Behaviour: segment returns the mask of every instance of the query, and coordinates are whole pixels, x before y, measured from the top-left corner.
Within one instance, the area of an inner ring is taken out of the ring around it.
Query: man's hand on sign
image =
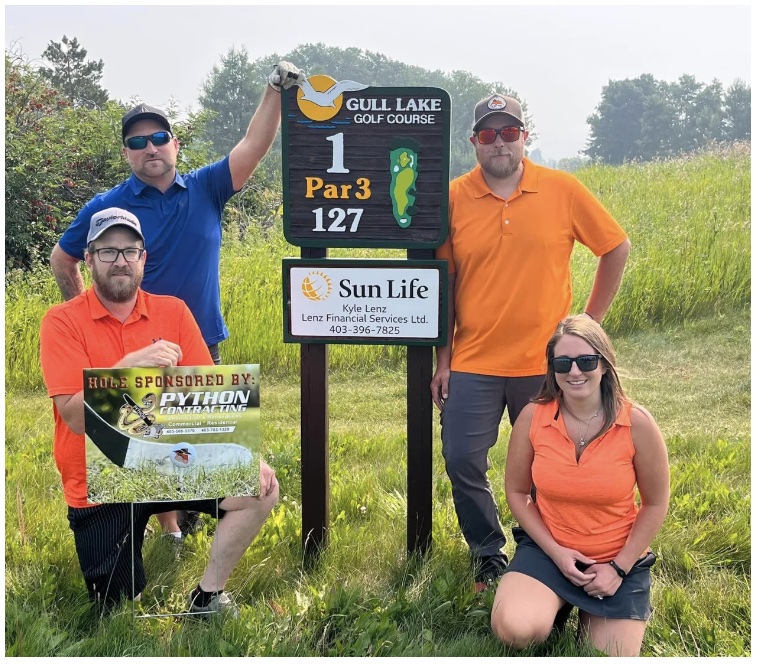
[[[268,79],[269,85],[277,91],[286,90],[295,85],[300,85],[304,80],[305,76],[304,72],[293,64],[283,60],[274,66],[273,70]]]
[[[175,343],[161,339],[157,339],[150,345],[126,355],[121,361],[114,366],[119,367],[164,367],[177,366],[182,358],[182,352],[180,346]]]
[[[278,489],[279,485],[274,472],[272,468],[261,459],[260,460],[260,477],[261,497],[266,496],[271,494]]]

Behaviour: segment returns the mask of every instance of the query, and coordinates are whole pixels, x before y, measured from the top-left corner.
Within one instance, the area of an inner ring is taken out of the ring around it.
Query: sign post
[[[407,548],[410,553],[427,551],[431,542],[432,508],[432,400],[429,387],[432,376],[432,346],[447,344],[447,263],[433,260],[433,251],[448,235],[448,196],[451,101],[447,91],[430,87],[372,87],[353,81],[339,81],[319,74],[282,93],[283,179],[283,213],[285,238],[301,249],[301,259],[283,259],[283,313],[285,342],[301,343],[302,455],[302,542],[307,558],[327,544],[329,488],[327,394],[328,343],[407,345],[408,508]],[[327,259],[327,248],[407,248],[408,260]]]

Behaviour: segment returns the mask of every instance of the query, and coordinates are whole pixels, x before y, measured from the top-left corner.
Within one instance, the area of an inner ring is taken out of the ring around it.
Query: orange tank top
[[[531,423],[530,438],[534,451],[532,477],[536,490],[536,504],[544,522],[556,542],[562,546],[577,550],[599,562],[606,562],[614,558],[625,544],[639,509],[635,499],[636,476],[633,461],[635,450],[631,434],[631,403],[623,405],[614,424],[604,435],[592,441],[576,461],[575,446],[568,433],[557,401],[546,404],[537,404]]]

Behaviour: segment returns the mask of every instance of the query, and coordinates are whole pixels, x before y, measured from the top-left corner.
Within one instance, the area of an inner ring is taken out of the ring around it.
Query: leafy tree
[[[41,56],[51,63],[52,67],[40,67],[39,72],[52,86],[58,90],[75,106],[81,106],[103,108],[108,100],[108,93],[100,85],[104,64],[102,60],[94,61],[85,61],[87,51],[81,46],[76,38],[69,40],[65,34],[60,42],[51,41]]]
[[[203,132],[203,138],[208,141],[219,156],[228,154],[237,143],[244,136],[253,113],[259,102],[262,94],[262,85],[255,66],[249,61],[248,53],[245,47],[237,50],[233,47],[221,59],[220,64],[214,66],[202,85],[199,101],[201,108],[208,113]]]
[[[722,83],[716,79],[710,84],[703,87],[697,98],[697,109],[694,119],[694,123],[700,136],[700,147],[712,141],[721,141],[724,137],[725,112],[723,99],[724,95]]]
[[[749,141],[751,137],[751,89],[743,81],[737,80],[727,89],[725,96],[724,135],[728,141]]]
[[[691,152],[713,141],[749,140],[750,91],[743,83],[737,82],[724,94],[722,84],[717,79],[708,85],[698,82],[692,75],[683,75],[674,83],[657,81],[648,73],[637,78],[610,82],[603,88],[601,101],[587,121],[591,129],[591,134],[585,154],[609,164],[618,164],[632,160],[650,160]]]
[[[118,136],[119,121],[123,110],[112,101],[102,110],[93,110],[75,106],[26,63],[5,53],[5,124],[6,146],[5,161],[6,269],[31,267],[46,258],[66,224],[93,194],[114,184],[127,168],[120,154]]]
[[[654,126],[661,128],[668,125],[663,115],[655,110],[666,108],[661,87],[651,74],[645,74],[635,79],[627,79],[620,81],[611,81],[603,88],[602,99],[595,112],[586,120],[591,128],[591,135],[585,152],[589,157],[613,164],[618,164],[637,159],[651,159],[657,146],[649,127]]]
[[[17,269],[28,269],[46,261],[55,242],[80,210],[95,194],[109,189],[129,175],[130,169],[121,153],[120,122],[126,108],[114,101],[108,101],[102,109],[74,105],[58,90],[50,86],[47,80],[18,55],[5,52],[5,177],[5,242],[6,274]],[[180,153],[191,168],[208,161],[204,145],[194,136],[203,119],[192,115],[188,121],[172,120],[174,129],[185,148]],[[177,110],[171,106],[167,110],[173,119]]]
[[[702,130],[697,120],[701,110],[701,102],[704,98],[705,86],[692,75],[682,75],[677,82],[670,86],[670,94],[675,112],[674,133],[673,141],[675,152],[680,153],[686,153],[697,149],[704,144],[704,138]]]

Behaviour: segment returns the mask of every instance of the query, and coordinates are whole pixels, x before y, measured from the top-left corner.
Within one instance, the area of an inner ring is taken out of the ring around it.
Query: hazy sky
[[[718,78],[726,87],[738,78],[750,84],[750,6],[693,6],[689,5],[589,6],[476,6],[409,5],[390,2],[381,6],[331,5],[225,6],[189,5],[137,6],[5,6],[5,46],[15,41],[30,60],[38,62],[49,41],[77,37],[91,58],[105,63],[102,85],[113,97],[125,101],[134,95],[151,104],[162,106],[173,96],[183,109],[196,106],[200,84],[229,47],[246,47],[252,60],[275,52],[283,54],[301,44],[321,42],[334,47],[357,47],[429,69],[466,70],[489,82],[500,81],[514,89],[529,106],[540,138],[534,145],[548,158],[572,157],[585,147],[588,136],[586,119],[598,105],[605,83],[650,73],[657,79],[673,82],[682,74],[691,74],[704,84]]]

